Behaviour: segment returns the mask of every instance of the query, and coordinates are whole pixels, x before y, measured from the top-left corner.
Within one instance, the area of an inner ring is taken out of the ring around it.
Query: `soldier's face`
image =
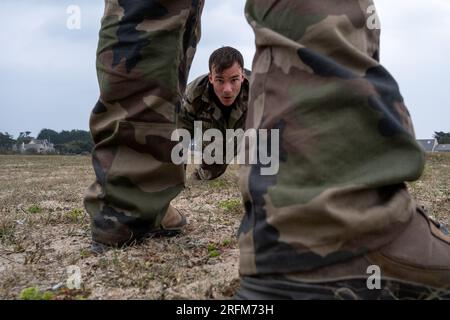
[[[236,99],[240,92],[242,84],[244,80],[244,75],[242,69],[236,61],[234,65],[220,73],[217,73],[214,69],[214,65],[212,69],[213,69],[209,75],[209,81],[213,86],[215,94],[223,105],[228,106],[232,105]]]

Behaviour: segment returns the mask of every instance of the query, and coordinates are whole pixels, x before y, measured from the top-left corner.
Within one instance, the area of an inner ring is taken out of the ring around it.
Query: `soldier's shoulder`
[[[245,76],[246,80],[250,80],[251,75],[251,71],[248,69],[244,68],[244,78]]]
[[[208,81],[208,74],[205,74],[198,77],[188,84],[187,89],[186,87],[185,97],[188,101],[189,103],[193,103],[195,99],[196,99],[202,96],[207,89]]]

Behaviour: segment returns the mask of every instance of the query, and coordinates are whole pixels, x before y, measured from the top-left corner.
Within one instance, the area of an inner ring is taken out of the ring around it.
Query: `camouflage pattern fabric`
[[[203,132],[209,129],[218,129],[225,138],[227,128],[235,130],[244,128],[247,111],[249,91],[249,83],[248,79],[250,72],[245,70],[245,78],[241,88],[241,92],[236,99],[228,120],[225,118],[222,111],[217,105],[216,101],[213,96],[214,92],[208,78],[208,74],[201,76],[194,80],[188,85],[184,96],[180,114],[179,114],[177,127],[186,129],[191,133],[191,137],[194,137],[194,121],[201,121]],[[203,163],[197,168],[197,172],[202,180],[209,180],[214,179],[224,173],[227,167],[225,159],[223,164],[214,164],[210,165]],[[211,142],[204,141],[202,149]],[[233,154],[237,155],[237,149],[236,147]],[[223,153],[225,156],[226,152],[224,149]]]
[[[96,179],[85,195],[85,207],[91,217],[92,239],[107,244],[118,245],[138,239],[153,229],[158,228],[171,200],[182,190],[184,183],[184,167],[175,165],[170,161],[171,149],[176,144],[169,139],[176,126],[176,114],[180,107],[180,93],[185,90],[189,70],[200,35],[200,16],[203,6],[203,0],[152,1],[124,0],[106,0],[104,16],[102,20],[97,56],[97,68],[101,97],[92,112],[90,120],[90,129],[95,145],[93,153],[93,163]]]
[[[379,30],[368,27],[368,20],[373,19],[372,0],[248,0],[246,7],[246,16],[255,33],[257,50],[253,63],[249,105],[246,128],[280,129],[280,170],[276,176],[260,176],[260,165],[242,167],[240,184],[246,210],[240,230],[240,271],[242,275],[284,274],[311,270],[340,262],[344,262],[387,243],[397,236],[409,223],[415,210],[415,204],[405,188],[404,181],[417,179],[423,170],[424,154],[416,143],[410,117],[395,80],[379,63]]]
[[[240,184],[245,206],[245,215],[239,231],[240,271],[242,275],[293,273],[346,261],[389,242],[408,225],[416,206],[403,182],[417,179],[423,170],[424,154],[416,143],[410,117],[394,79],[379,63],[379,30],[367,28],[372,0],[248,0],[245,14],[255,32],[257,49],[253,65],[246,128],[280,130],[280,170],[276,176],[261,176],[261,165],[246,165],[241,168]],[[177,195],[183,184],[183,168],[172,165],[169,156],[172,145],[169,139],[175,120],[175,113],[199,35],[199,17],[203,3],[198,1],[157,1],[118,0],[106,2],[106,10],[102,25],[98,55],[98,66],[101,97],[92,114],[91,129],[96,144],[93,159],[97,180],[86,195],[86,207],[92,218],[93,237],[120,239],[131,232],[138,235],[156,226],[171,199]]]

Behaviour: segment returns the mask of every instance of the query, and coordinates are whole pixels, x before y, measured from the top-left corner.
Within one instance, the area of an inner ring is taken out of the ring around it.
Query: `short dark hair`
[[[233,66],[233,64],[237,62],[244,71],[244,60],[242,54],[237,50],[231,47],[227,46],[226,47],[222,47],[214,51],[211,55],[209,59],[209,71],[212,72],[213,68],[218,74],[229,68]]]

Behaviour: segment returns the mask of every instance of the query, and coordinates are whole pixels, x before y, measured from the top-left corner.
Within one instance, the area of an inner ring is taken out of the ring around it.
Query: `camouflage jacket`
[[[188,86],[184,95],[182,104],[178,119],[178,127],[188,129],[193,137],[194,121],[202,121],[202,125],[203,131],[212,128],[218,129],[225,134],[225,129],[235,129],[244,128],[247,110],[249,94],[249,81],[250,71],[245,70],[245,78],[242,86],[241,91],[234,104],[228,120],[224,117],[222,111],[217,105],[213,96],[214,92],[207,75],[203,75],[192,81]]]

